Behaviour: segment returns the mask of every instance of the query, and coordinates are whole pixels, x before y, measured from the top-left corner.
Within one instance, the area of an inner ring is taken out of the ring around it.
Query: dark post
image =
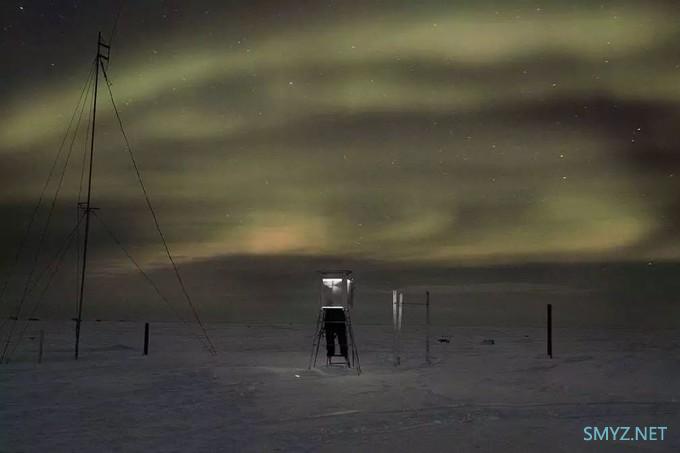
[[[552,358],[552,305],[547,303],[547,353],[550,358]]]
[[[144,344],[144,355],[148,355],[149,337],[149,324],[147,321],[145,324]]]
[[[394,366],[398,366],[398,348],[397,344],[398,344],[397,334],[398,306],[398,291],[394,289],[392,293],[393,297],[393,352]]]
[[[79,356],[79,347],[83,307],[87,259],[88,255],[88,243],[90,222],[91,206],[93,163],[95,144],[95,132],[97,105],[98,84],[100,60],[101,57],[100,52],[102,42],[101,37],[101,33],[98,33],[97,52],[95,63],[95,75],[92,114],[89,168],[87,195],[87,200],[85,204],[85,228],[82,258],[82,269],[80,281],[80,287],[76,325],[76,333],[74,357],[77,360]]]
[[[431,364],[430,353],[430,292],[426,290],[426,303],[425,301],[426,309],[426,362],[429,366]]]
[[[42,362],[44,346],[44,330],[40,330],[39,344],[39,348],[38,363]]]

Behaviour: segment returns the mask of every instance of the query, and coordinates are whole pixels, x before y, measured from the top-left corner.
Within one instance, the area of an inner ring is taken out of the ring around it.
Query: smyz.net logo
[[[668,427],[664,426],[584,426],[583,431],[584,436],[583,440],[587,442],[596,441],[662,441],[666,439]]]

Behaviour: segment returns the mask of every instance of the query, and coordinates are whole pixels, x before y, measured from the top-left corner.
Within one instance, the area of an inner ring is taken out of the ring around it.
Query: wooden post
[[[144,355],[148,355],[149,337],[149,324],[147,321],[145,324],[144,344]]]
[[[399,366],[398,343],[398,294],[397,290],[393,290],[393,346],[394,366]]]
[[[426,303],[425,301],[426,309],[426,361],[427,365],[431,365],[430,352],[430,292],[426,290]]]
[[[44,330],[40,330],[39,342],[39,346],[38,363],[42,363],[43,354],[44,348]]]
[[[553,358],[552,351],[552,305],[547,303],[547,353],[550,358]]]

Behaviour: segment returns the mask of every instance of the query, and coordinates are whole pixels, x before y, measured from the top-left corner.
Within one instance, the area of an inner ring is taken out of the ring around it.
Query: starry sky
[[[112,45],[108,73],[125,127],[169,243],[203,301],[237,312],[255,295],[264,300],[293,300],[309,288],[316,268],[348,264],[375,276],[371,287],[386,291],[390,285],[453,284],[455,268],[535,270],[500,279],[536,283],[535,269],[598,268],[598,262],[643,269],[661,266],[665,275],[680,256],[680,30],[680,5],[673,1],[447,1],[413,2],[363,1],[132,1],[72,1],[2,2],[0,18],[0,160],[3,269],[13,267],[14,254],[88,74],[99,30]],[[139,262],[162,275],[163,254],[128,159],[105,89],[100,85],[93,201],[106,221]],[[77,134],[46,243],[56,248],[73,226],[86,138],[86,129]],[[101,232],[93,231],[95,278],[131,273],[129,263]],[[573,282],[584,287],[582,274],[574,272]],[[217,293],[227,303],[208,302]],[[262,278],[275,283],[261,289]]]

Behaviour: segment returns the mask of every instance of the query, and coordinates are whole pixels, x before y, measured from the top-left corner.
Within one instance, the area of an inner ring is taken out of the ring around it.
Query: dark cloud
[[[239,255],[185,263],[180,266],[194,301],[205,320],[259,323],[313,323],[318,301],[318,270],[339,267],[353,268],[357,280],[355,316],[362,323],[388,324],[390,318],[391,290],[395,288],[405,289],[408,301],[421,301],[427,289],[431,292],[434,323],[440,325],[494,325],[543,326],[546,302],[552,303],[559,326],[604,326],[673,327],[677,323],[678,307],[666,294],[678,291],[677,264],[617,263],[543,263],[494,266],[429,266],[351,259],[334,256],[263,256]],[[161,288],[169,303],[164,302],[135,270],[93,274],[88,288],[99,296],[89,299],[86,311],[87,319],[147,319],[192,320],[191,311],[177,289],[169,269],[159,268],[148,272]],[[67,274],[60,279],[54,296],[42,300],[35,313],[39,317],[48,317],[70,312],[76,288],[74,279]],[[422,313],[415,307],[408,307],[407,324],[414,327],[423,322]],[[27,301],[27,309],[33,308],[36,298]]]

